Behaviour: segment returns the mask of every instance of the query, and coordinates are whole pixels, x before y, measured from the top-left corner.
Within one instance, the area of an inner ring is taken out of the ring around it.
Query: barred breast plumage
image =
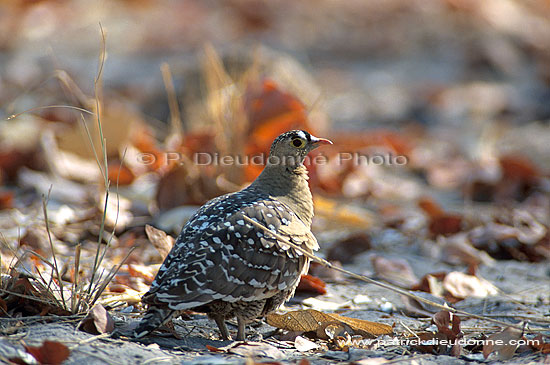
[[[313,212],[313,204],[307,181],[307,171],[302,163],[307,153],[319,145],[330,141],[312,136],[304,131],[291,131],[281,135],[273,142],[268,163],[262,173],[248,188],[213,199],[200,208],[184,227],[173,248],[164,261],[149,291],[141,300],[148,305],[148,310],[135,331],[135,337],[142,337],[169,320],[177,311],[187,309],[203,312],[216,321],[223,339],[230,338],[224,320],[237,316],[238,326],[237,340],[245,340],[245,324],[274,310],[293,295],[301,275],[308,271],[309,259],[268,232],[253,225],[243,217],[248,217],[311,253],[318,249],[318,244],[310,229]],[[275,162],[272,156],[279,157]]]

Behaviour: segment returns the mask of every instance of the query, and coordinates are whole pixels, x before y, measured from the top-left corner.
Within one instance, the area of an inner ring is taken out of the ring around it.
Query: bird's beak
[[[333,144],[333,142],[327,139],[323,138],[319,138],[312,135],[311,136],[311,143],[316,147],[327,144]]]

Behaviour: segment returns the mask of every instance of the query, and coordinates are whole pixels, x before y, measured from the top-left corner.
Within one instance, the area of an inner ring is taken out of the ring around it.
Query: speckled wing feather
[[[302,274],[306,271],[309,261],[301,254],[268,233],[245,221],[243,214],[258,222],[311,252],[318,249],[317,241],[305,224],[284,203],[249,188],[239,192],[222,196],[210,201],[197,212],[185,226],[161,268],[149,291],[143,298],[144,302],[153,305],[165,305],[174,310],[190,309],[217,300],[230,302],[259,300],[272,297],[282,290],[293,290]]]

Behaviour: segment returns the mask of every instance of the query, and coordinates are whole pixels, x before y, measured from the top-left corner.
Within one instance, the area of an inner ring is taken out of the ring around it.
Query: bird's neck
[[[313,215],[313,202],[308,183],[308,172],[305,166],[301,165],[297,166],[273,165],[267,165],[259,176],[251,185],[251,187],[261,189],[268,194],[289,206],[307,226],[311,226]]]

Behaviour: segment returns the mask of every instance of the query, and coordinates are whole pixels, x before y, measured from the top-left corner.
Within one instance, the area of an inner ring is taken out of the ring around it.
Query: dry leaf
[[[356,256],[361,253],[371,249],[370,236],[365,233],[360,232],[358,233],[352,234],[332,245],[330,249],[328,250],[326,259],[330,261],[338,261],[344,264],[351,263]]]
[[[31,354],[38,362],[39,364],[43,364],[54,365],[60,364],[68,358],[70,354],[70,351],[67,346],[59,342],[46,340],[41,346],[36,347],[25,345],[24,346],[27,352]]]
[[[145,228],[146,233],[149,240],[158,251],[164,260],[164,259],[168,254],[174,245],[175,239],[169,235],[168,235],[163,231],[152,226],[147,224]]]
[[[88,313],[85,319],[81,322],[80,329],[86,332],[96,335],[105,333],[109,333],[113,332],[114,328],[114,322],[111,316],[102,305],[96,304]]]
[[[491,283],[485,280],[472,275],[465,274],[461,272],[452,272],[447,274],[443,280],[443,288],[455,297],[463,299],[469,297],[474,297],[483,298],[489,296],[498,294],[498,289]]]
[[[127,264],[128,272],[128,274],[132,277],[138,277],[144,279],[144,280],[147,285],[151,285],[154,280],[155,276],[155,269],[151,266],[136,264]]]
[[[433,321],[436,325],[439,333],[443,335],[450,341],[454,343],[451,347],[449,353],[452,356],[459,357],[461,353],[462,346],[455,340],[462,338],[463,334],[460,328],[460,318],[456,315],[452,314],[447,311],[440,311],[433,316]]]
[[[309,340],[301,336],[297,336],[294,341],[295,347],[298,351],[302,352],[306,352],[312,350],[317,349],[319,346],[312,341]]]
[[[206,347],[210,352],[222,353],[226,352],[225,351],[213,346],[207,344]]]
[[[285,357],[284,353],[276,347],[270,344],[263,342],[235,342],[227,346],[219,349],[228,353],[235,354],[245,357],[253,357],[260,356],[267,357],[275,359],[281,359]]]
[[[123,186],[130,185],[134,180],[136,176],[134,174],[126,165],[120,163],[120,161],[112,160],[114,161],[109,161],[108,166],[108,176],[113,185]]]
[[[530,343],[532,348],[544,354],[550,354],[550,343],[544,341],[544,340],[543,336],[539,334],[539,335],[534,338]]]
[[[486,360],[491,353],[495,352],[499,353],[497,359],[501,361],[509,359],[513,357],[516,350],[518,348],[517,341],[521,339],[523,335],[522,331],[511,327],[507,327],[502,331],[498,333],[492,335],[488,337],[484,346],[483,347],[483,355]],[[516,342],[512,344],[513,340]]]
[[[329,324],[339,323],[348,326],[357,334],[370,338],[374,338],[380,335],[387,334],[391,334],[393,331],[391,326],[384,324],[363,320],[341,316],[337,314],[330,314],[317,311],[312,309],[293,311],[283,314],[278,314],[272,313],[267,316],[267,322],[272,326],[290,331],[315,332],[320,328],[324,328]]]
[[[465,264],[466,265],[476,267],[482,264],[492,266],[495,264],[495,260],[488,255],[487,252],[479,250],[473,247],[468,238],[466,233],[459,233],[448,237],[439,236],[437,242],[442,248],[441,255],[441,259],[446,262],[455,265]]]
[[[418,203],[419,207],[430,217],[429,230],[432,236],[436,237],[440,235],[446,236],[460,232],[463,224],[463,219],[461,215],[447,213],[434,201],[430,198],[425,197],[420,199]]]
[[[336,225],[340,228],[350,227],[355,228],[367,229],[372,226],[374,219],[372,215],[369,211],[361,209],[355,209],[347,205],[340,204],[333,200],[316,196],[314,197],[315,215],[318,217],[325,219],[332,224]]]
[[[326,288],[326,284],[320,279],[311,275],[305,274],[307,275],[302,275],[299,283],[297,289],[296,287],[296,292],[307,293],[311,293],[321,295],[327,294]]]
[[[4,192],[0,192],[0,210],[6,209],[13,208],[14,198],[14,192],[12,191],[2,191]],[[1,184],[1,179],[0,182]]]
[[[387,259],[377,255],[371,256],[371,262],[377,276],[387,281],[405,287],[410,287],[418,282],[418,278],[414,273],[407,261],[403,259]]]
[[[203,169],[198,166],[191,163],[180,164],[175,165],[163,174],[157,186],[157,190],[155,199],[159,210],[163,212],[183,205],[201,205],[210,199],[228,192],[223,190],[217,185],[216,180],[218,176],[217,171],[211,171],[209,166]]]
[[[269,149],[273,140],[282,133],[294,129],[303,129],[312,131],[307,120],[307,111],[304,105],[293,95],[279,89],[278,85],[273,80],[264,80],[259,83],[251,83],[247,89],[244,98],[244,108],[249,124],[249,134],[245,151],[248,156],[252,156],[266,153]],[[259,174],[264,167],[260,165],[248,164],[245,168],[245,180],[250,181],[254,180]]]

